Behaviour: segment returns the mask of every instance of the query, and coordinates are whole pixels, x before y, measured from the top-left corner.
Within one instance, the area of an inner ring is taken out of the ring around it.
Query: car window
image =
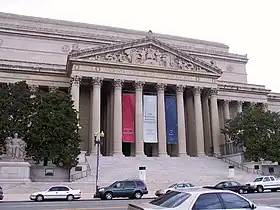
[[[274,177],[270,177],[271,181],[275,181]]]
[[[179,184],[178,183],[177,188],[184,188],[186,186],[183,184]]]
[[[138,187],[140,186],[141,187],[145,187],[145,184],[141,181],[138,180],[136,181],[135,182]]]
[[[248,201],[241,197],[235,194],[229,193],[219,193],[225,205],[225,208],[228,209],[237,209],[246,208],[250,208],[250,203]]]
[[[160,197],[150,202],[150,204],[151,204],[165,208],[175,208],[182,204],[185,201],[190,197],[190,194],[182,192],[172,191],[171,191]]]
[[[256,182],[261,182],[263,179],[263,177],[258,177],[260,178],[257,178],[253,181]]]
[[[174,188],[178,185],[176,184],[172,184],[172,185],[167,188]]]
[[[66,187],[58,187],[58,191],[68,191],[70,190]]]
[[[125,181],[124,183],[124,187],[127,188],[135,188],[136,185],[135,185],[134,181]]]
[[[120,188],[124,186],[124,183],[122,182],[116,182],[114,186],[116,188]]]
[[[224,183],[225,182],[220,182],[222,183],[219,183],[215,186],[218,187],[223,187]]]
[[[49,191],[58,191],[58,188],[57,187],[53,187],[48,190]]]
[[[270,178],[269,177],[265,177],[264,179],[264,183],[266,181],[270,181]]]
[[[238,186],[241,185],[237,182],[232,181],[231,184],[233,186]]]
[[[203,194],[198,197],[192,209],[194,210],[211,209],[223,209],[222,206],[222,205],[216,193],[205,193],[207,194]]]

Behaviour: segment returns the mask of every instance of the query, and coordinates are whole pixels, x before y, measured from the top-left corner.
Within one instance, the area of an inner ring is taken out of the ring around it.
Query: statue
[[[14,135],[14,138],[10,137],[6,137],[8,138],[5,140],[6,153],[6,157],[15,160],[22,160],[25,158],[26,154],[26,148],[27,144],[26,143],[22,138],[18,138],[18,134],[16,132]]]

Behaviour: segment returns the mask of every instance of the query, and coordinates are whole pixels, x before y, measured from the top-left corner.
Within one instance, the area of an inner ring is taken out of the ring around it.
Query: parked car
[[[194,187],[194,185],[190,183],[176,183],[174,184],[173,184],[167,188],[163,189],[157,190],[155,194],[156,196],[160,196],[167,193],[167,192],[171,191],[175,189],[183,189],[191,187]]]
[[[117,197],[127,197],[131,199],[135,198],[136,199],[141,199],[143,195],[148,194],[148,190],[144,182],[140,180],[126,180],[122,181],[117,181],[110,185],[111,186],[99,188],[97,192],[95,193],[94,198],[100,198],[103,200],[110,200]]]
[[[3,200],[4,196],[3,190],[1,186],[0,187],[0,200]]]
[[[275,191],[280,190],[280,180],[279,180],[274,176],[263,176],[256,178],[253,182],[249,183],[248,182],[249,189],[251,192],[255,192],[256,191],[260,193],[261,193],[265,190],[271,190],[273,192],[277,192]]]
[[[79,189],[77,190],[71,188],[71,187],[59,185],[60,186],[53,186],[48,189],[44,191],[36,192],[30,195],[30,199],[36,201],[52,200],[56,200],[61,199],[70,201],[81,198],[81,192]]]
[[[177,190],[171,191],[149,202],[145,203],[140,203],[128,204],[128,210],[168,210],[173,209],[180,210],[195,209],[193,210],[212,209],[237,209],[235,210],[242,209],[271,210],[279,210],[278,208],[266,206],[257,206],[252,202],[239,194],[232,191],[224,190],[220,190],[201,188],[189,188],[182,190]]]
[[[247,185],[243,185],[238,182],[234,181],[225,181],[221,182],[214,186],[205,186],[202,188],[215,189],[226,190],[230,190],[234,192],[236,192],[240,194],[242,194],[246,192],[248,192],[249,188],[249,186]]]

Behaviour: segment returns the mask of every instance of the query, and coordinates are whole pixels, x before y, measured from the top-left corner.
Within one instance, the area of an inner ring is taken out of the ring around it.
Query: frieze
[[[147,77],[152,77],[168,79],[180,80],[195,81],[197,80],[195,76],[188,76],[172,74],[155,72],[150,72],[133,70],[125,69],[104,68],[97,67],[93,67],[92,70],[96,72],[105,73],[110,73],[124,75],[140,76]]]
[[[127,63],[139,65],[146,65],[162,67],[169,68],[186,70],[193,71],[201,71],[205,72],[201,67],[191,62],[182,59],[170,53],[165,52],[152,46],[147,47],[137,48],[132,48],[115,52],[104,54],[94,56],[89,59],[97,61],[103,61],[117,63]]]

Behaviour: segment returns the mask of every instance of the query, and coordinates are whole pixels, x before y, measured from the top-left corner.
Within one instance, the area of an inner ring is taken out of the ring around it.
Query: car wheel
[[[40,202],[44,200],[44,197],[41,195],[37,195],[36,197],[36,201]]]
[[[277,192],[277,189],[272,189],[271,192]]]
[[[136,191],[134,194],[134,198],[139,199],[143,198],[142,197],[142,193],[140,191]]]
[[[244,191],[241,187],[238,191],[239,194],[243,194],[244,192]]]
[[[106,192],[105,195],[106,200],[111,200],[113,198],[113,194],[110,192]]]
[[[74,200],[74,196],[72,195],[68,195],[66,199],[69,201],[73,201]]]
[[[256,189],[258,193],[262,193],[264,190],[262,186],[257,186],[257,189]]]

